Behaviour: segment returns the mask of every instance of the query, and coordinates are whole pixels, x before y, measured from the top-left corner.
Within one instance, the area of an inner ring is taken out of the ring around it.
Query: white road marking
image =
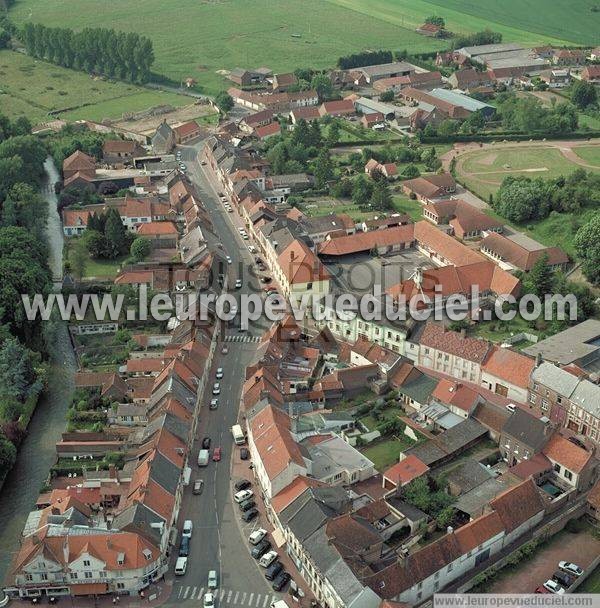
[[[268,595],[267,594],[264,599],[263,606],[263,608],[265,608],[267,604],[269,599]]]
[[[234,593],[230,590],[228,593],[226,602],[229,603],[231,599],[232,593]]]
[[[254,593],[251,593],[248,600],[248,604],[251,605],[252,605],[252,601],[254,596]]]
[[[245,604],[245,602],[247,594],[246,592],[243,592],[243,595],[241,600],[241,604]]]
[[[180,587],[178,593],[178,599],[182,599],[181,598],[183,591],[183,587]]]
[[[236,592],[233,602],[233,603],[237,603],[238,598],[239,594],[239,592]]]
[[[203,597],[204,593],[204,588],[203,586],[200,590],[199,594],[198,595],[198,599],[201,599]]]
[[[184,600],[187,599],[189,591],[190,591],[190,587],[188,585],[185,589],[183,597]]]

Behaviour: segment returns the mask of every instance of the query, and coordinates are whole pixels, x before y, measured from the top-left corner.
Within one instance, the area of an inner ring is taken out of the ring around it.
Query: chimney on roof
[[[422,268],[418,267],[415,269],[414,278],[413,280],[415,284],[419,289],[421,287],[423,278],[423,273]]]
[[[541,353],[538,352],[536,355],[535,362],[535,367],[537,368],[542,362],[542,357]]]
[[[112,479],[117,479],[117,475],[116,468],[114,464],[111,464],[109,467],[109,478]]]

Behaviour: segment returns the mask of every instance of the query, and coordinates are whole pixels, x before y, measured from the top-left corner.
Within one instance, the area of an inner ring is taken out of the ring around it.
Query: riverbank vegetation
[[[45,230],[47,215],[47,204],[39,193],[44,174],[43,164],[47,154],[46,145],[38,138],[31,135],[29,123],[24,119],[11,121],[0,114],[0,274],[2,278],[0,288],[0,484],[4,479],[16,460],[16,451],[26,432],[26,428],[45,383],[46,375],[45,361],[48,351],[45,333],[40,320],[27,320],[21,300],[21,294],[46,294],[52,289]]]

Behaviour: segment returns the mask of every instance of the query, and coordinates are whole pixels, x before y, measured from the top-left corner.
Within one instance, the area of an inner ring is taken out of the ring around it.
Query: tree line
[[[154,57],[152,41],[148,38],[135,33],[126,33],[104,28],[86,28],[79,32],[66,28],[48,27],[40,24],[26,23],[19,34],[29,55],[69,68],[73,68],[131,82],[143,83],[149,80]]]
[[[23,420],[28,418],[44,385],[46,374],[44,359],[47,354],[48,326],[43,328],[40,321],[30,321],[25,317],[20,294],[47,294],[51,287],[45,231],[47,215],[47,204],[38,192],[44,174],[43,163],[47,155],[47,148],[40,139],[31,135],[29,123],[24,119],[11,121],[0,114],[0,274],[2,278],[0,292],[0,484],[16,460],[16,449],[25,434]]]
[[[389,50],[379,50],[375,51],[365,51],[338,58],[337,63],[338,67],[344,70],[371,65],[375,65],[389,63],[393,62],[393,53]]]

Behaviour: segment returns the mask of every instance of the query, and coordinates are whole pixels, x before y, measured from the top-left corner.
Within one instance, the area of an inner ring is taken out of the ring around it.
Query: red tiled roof
[[[490,349],[490,344],[484,340],[468,337],[463,337],[460,333],[448,330],[440,325],[428,322],[425,326],[419,338],[419,343],[423,346],[427,346],[443,352],[455,355],[467,360],[479,363],[483,363]]]
[[[440,379],[437,386],[432,393],[432,397],[444,404],[454,406],[468,413],[471,412],[472,408],[479,402],[480,396],[477,392],[459,382],[445,379]]]
[[[313,479],[300,475],[299,475],[289,484],[270,500],[271,505],[274,511],[278,513],[284,509],[307,489],[310,487],[325,487],[328,485],[315,479]]]
[[[531,479],[527,479],[522,483],[507,490],[489,502],[491,508],[498,513],[507,533],[511,532],[540,512],[544,510],[544,504],[535,484]]]
[[[192,120],[185,123],[179,126],[173,128],[173,130],[179,138],[187,137],[199,131],[200,127],[196,121]]]
[[[531,373],[535,365],[535,360],[522,354],[512,350],[495,346],[483,367],[483,371],[522,388],[527,388]]]
[[[457,266],[463,266],[484,260],[483,256],[467,247],[452,237],[443,232],[425,220],[417,222],[414,226],[414,232],[416,241],[423,247],[436,253],[450,264]]]
[[[541,452],[550,459],[563,465],[567,469],[575,473],[581,473],[592,457],[592,453],[585,450],[558,433],[555,433]]]
[[[108,154],[120,153],[123,154],[132,154],[136,151],[137,146],[136,142],[129,140],[108,140],[104,142],[103,147],[103,153]]]
[[[82,209],[78,210],[64,209],[62,212],[62,218],[64,227],[82,226],[86,226],[90,216],[90,211]]]
[[[418,458],[411,454],[401,461],[391,466],[383,473],[383,477],[389,480],[397,486],[402,486],[419,477],[425,474],[429,471],[429,467]]]
[[[302,119],[308,121],[312,120],[317,119],[321,116],[319,110],[318,106],[308,106],[304,107],[296,108],[291,111],[293,115],[295,121]]]
[[[462,554],[465,554],[475,549],[486,541],[502,533],[504,529],[501,519],[497,512],[491,512],[480,517],[470,522],[456,530],[455,535],[459,545]]]
[[[255,136],[261,139],[270,136],[275,135],[281,132],[281,127],[279,121],[275,121],[267,125],[257,127],[254,132]]]
[[[138,226],[137,233],[142,236],[169,235],[177,235],[178,231],[174,223],[170,221],[161,221],[157,222],[142,223]]]
[[[410,224],[379,230],[375,230],[331,239],[319,244],[318,249],[319,255],[325,255],[338,256],[361,252],[369,251],[377,247],[383,247],[397,245],[403,243],[408,244],[412,244],[414,237],[414,225]]]
[[[480,244],[480,249],[488,249],[502,260],[522,270],[530,270],[534,265],[536,261],[544,255],[548,256],[548,265],[567,264],[570,258],[563,250],[558,247],[545,247],[532,251],[526,249],[520,245],[504,236],[497,233],[491,233],[483,239]]]
[[[63,170],[76,171],[84,171],[95,170],[95,159],[81,151],[77,150],[63,161]]]
[[[278,261],[280,267],[290,284],[297,284],[329,280],[330,276],[327,270],[309,248],[302,242],[298,240],[294,240],[279,254]]]

